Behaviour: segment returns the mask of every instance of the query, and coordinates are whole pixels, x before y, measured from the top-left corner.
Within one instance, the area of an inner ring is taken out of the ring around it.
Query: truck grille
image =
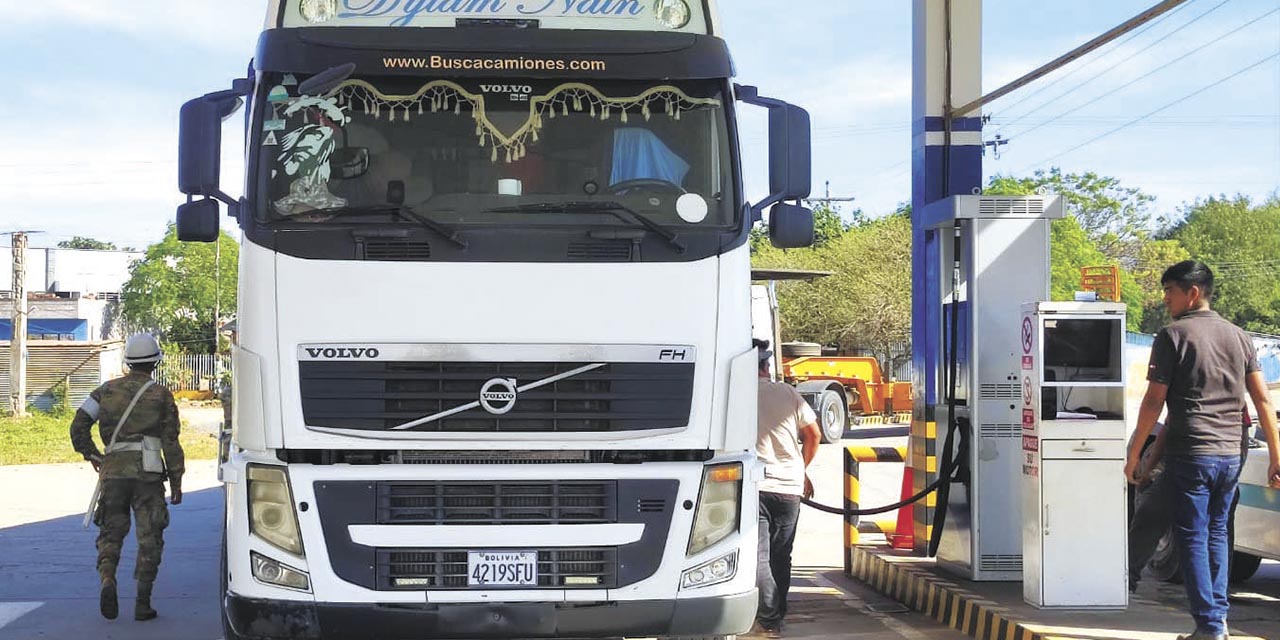
[[[379,590],[468,590],[468,553],[464,551],[433,549],[379,549],[376,554]],[[617,550],[609,547],[551,549],[538,551],[538,588],[575,589],[601,589],[616,588],[617,568]]]
[[[303,411],[307,426],[360,430],[384,430],[479,401],[482,387],[493,379],[514,379],[522,386],[581,368],[585,363],[488,363],[466,362],[319,361],[301,361],[299,367]],[[635,431],[680,428],[689,424],[695,366],[691,363],[614,363],[518,394],[509,412],[497,416],[479,406],[413,427],[416,432],[559,432],[563,433]]]
[[[315,509],[333,572],[344,581],[371,590],[406,590],[467,589],[468,551],[537,551],[538,557],[539,588],[616,589],[638,583],[655,575],[663,559],[678,502],[680,482],[676,480],[620,477],[596,480],[565,480],[546,478],[502,479],[487,483],[444,480],[405,482],[398,481],[322,480],[314,482]],[[404,526],[461,525],[470,524],[519,524],[571,531],[583,523],[643,524],[640,540],[618,546],[572,547],[565,548],[522,545],[514,535],[504,548],[444,547],[427,532],[418,546],[396,547],[356,544],[351,535],[351,526],[376,525],[388,529]],[[632,466],[609,466],[620,476],[628,475]]]
[[[616,522],[616,484],[612,482],[584,482],[551,481],[547,482],[495,483],[457,482],[377,483],[377,520],[378,524],[450,525],[504,525],[599,524]]]

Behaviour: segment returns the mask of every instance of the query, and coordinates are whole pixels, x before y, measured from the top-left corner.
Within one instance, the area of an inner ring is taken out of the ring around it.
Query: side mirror
[[[759,220],[764,209],[787,200],[801,200],[810,196],[812,182],[811,159],[811,129],[810,116],[806,110],[783,101],[760,96],[757,87],[739,85],[734,86],[739,101],[769,109],[769,151],[770,195],[751,207],[753,220]]]
[[[331,174],[334,178],[346,180],[361,177],[369,171],[370,160],[369,149],[361,147],[345,147],[336,150],[331,154],[329,162]]]
[[[182,241],[203,242],[213,242],[218,240],[220,211],[219,201],[211,198],[206,198],[199,200],[194,200],[179,206],[177,213],[176,227],[178,239]]]
[[[814,217],[812,211],[802,206],[785,203],[778,203],[771,209],[769,217],[769,235],[773,246],[783,249],[803,248],[812,246],[815,238]]]
[[[812,187],[811,162],[811,129],[810,116],[805,109],[789,104],[770,108],[769,119],[770,193],[781,196],[781,200],[799,200],[809,197]]]
[[[179,190],[189,196],[206,196],[216,198],[231,205],[236,202],[220,190],[221,129],[223,121],[236,111],[243,103],[237,92],[233,90],[210,94],[190,101],[182,106],[180,113],[179,156]]]

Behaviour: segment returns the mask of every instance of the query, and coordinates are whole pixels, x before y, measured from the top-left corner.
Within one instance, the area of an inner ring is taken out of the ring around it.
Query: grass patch
[[[0,465],[39,464],[73,462],[82,462],[84,458],[71,447],[69,428],[73,413],[53,414],[33,411],[27,418],[0,416]],[[217,455],[217,440],[213,435],[184,428],[179,438],[187,460],[215,459]],[[98,429],[95,423],[92,431],[100,451],[106,447],[98,439]]]

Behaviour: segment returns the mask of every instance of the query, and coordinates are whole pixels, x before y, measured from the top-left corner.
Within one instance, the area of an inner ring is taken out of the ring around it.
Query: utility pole
[[[26,388],[27,297],[25,287],[27,234],[23,232],[14,232],[11,237],[13,264],[13,299],[12,336],[10,344],[10,406],[12,415],[19,417],[26,417]]]
[[[221,266],[220,233],[215,242],[215,301],[213,329],[213,348],[212,352],[214,365],[214,377],[210,384],[210,389],[217,395],[222,375],[220,352],[220,328]]]
[[[220,311],[221,281],[221,270],[220,265],[221,259],[220,238],[215,240],[215,298],[213,339],[214,347],[213,353],[216,355],[219,347],[220,333]]]
[[[830,182],[829,180],[825,182],[825,193],[824,197],[818,198],[809,198],[805,201],[812,206],[821,205],[825,205],[830,208],[839,216],[839,212],[834,205],[834,203],[848,203],[856,201],[856,197],[831,197]]]
[[[1001,153],[1000,148],[1009,143],[1009,140],[1004,138],[1001,134],[996,134],[993,140],[984,141],[984,147],[983,156],[986,153],[985,148],[989,147],[992,151],[995,159],[999,161]]]
[[[854,197],[831,197],[830,182],[829,180],[825,182],[825,195],[821,198],[808,198],[806,202],[813,203],[821,203],[830,205],[831,203],[846,202],[852,202],[857,199]]]

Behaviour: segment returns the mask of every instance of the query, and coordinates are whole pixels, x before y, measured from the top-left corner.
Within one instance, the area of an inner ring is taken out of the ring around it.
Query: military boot
[[[158,614],[151,606],[150,601],[154,582],[144,581],[137,582],[137,595],[134,618],[138,621],[143,621],[155,619]]]
[[[101,583],[100,594],[100,612],[103,617],[109,620],[117,619],[118,611],[117,584],[115,578],[103,578]]]

